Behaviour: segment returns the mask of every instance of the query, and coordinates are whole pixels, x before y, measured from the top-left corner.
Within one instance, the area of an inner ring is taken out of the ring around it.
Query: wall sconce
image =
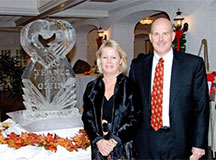
[[[188,30],[188,23],[184,23],[183,28],[182,26],[182,22],[184,19],[184,17],[180,14],[182,13],[179,8],[177,12],[176,11],[176,16],[173,20],[175,21],[174,30],[176,34],[175,36],[175,40],[173,42],[174,49],[178,52],[185,52],[186,48],[186,41],[185,32],[189,31]]]
[[[146,18],[139,21],[140,23],[144,25],[148,24],[152,24],[153,22],[153,21],[150,17],[146,17]]]
[[[180,14],[182,13],[179,8],[178,11],[176,13],[176,17],[174,18],[175,24],[176,22],[175,26],[179,28],[183,27],[182,26],[182,22],[184,19],[184,17]]]
[[[104,30],[100,27],[98,29],[97,35],[98,34],[97,42],[98,48],[100,47],[104,40],[105,42],[107,40],[107,36],[104,32]]]
[[[188,31],[188,23],[184,23],[183,28],[182,27],[182,22],[184,19],[185,18],[181,15],[182,13],[179,8],[178,11],[176,13],[176,17],[174,18],[175,24],[175,26],[174,26],[176,30],[178,29],[182,29],[184,33],[185,32]]]
[[[107,39],[107,35],[105,34],[103,29],[100,27],[99,26],[98,33],[97,31],[99,39],[101,39],[103,41]]]
[[[104,31],[101,27],[99,27],[98,31],[97,34],[98,32],[98,37],[103,37]]]

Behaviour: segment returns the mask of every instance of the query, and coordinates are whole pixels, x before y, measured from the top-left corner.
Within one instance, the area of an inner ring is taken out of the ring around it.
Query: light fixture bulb
[[[149,17],[145,17],[147,18],[140,20],[140,23],[144,25],[146,24],[150,24],[154,21]]]

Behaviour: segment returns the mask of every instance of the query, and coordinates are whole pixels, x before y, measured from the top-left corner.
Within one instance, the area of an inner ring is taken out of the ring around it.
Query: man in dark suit
[[[146,55],[140,54],[132,63],[130,73],[130,77],[136,84],[139,92],[142,108],[142,124],[137,133],[136,139],[137,159],[189,159],[190,156],[195,160],[201,158],[205,153],[205,147],[207,147],[207,140],[209,116],[209,111],[208,90],[205,66],[202,58],[189,54],[175,52],[172,48],[172,42],[175,37],[175,33],[173,31],[171,22],[167,19],[163,18],[159,18],[152,24],[149,36],[151,42],[154,48],[153,54]],[[161,76],[163,77],[161,82],[162,86],[162,91],[158,91],[162,96],[156,94],[156,98],[160,97],[157,106],[155,107],[155,101],[152,94],[155,89],[155,72],[157,70],[157,64],[160,58],[163,58],[161,63],[162,63],[163,68]],[[153,117],[155,112],[157,112],[156,118]],[[161,108],[155,108],[161,105]]]

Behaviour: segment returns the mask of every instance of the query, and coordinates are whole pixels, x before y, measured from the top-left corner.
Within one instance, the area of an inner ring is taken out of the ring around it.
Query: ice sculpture
[[[67,128],[68,122],[70,127],[72,126],[71,118],[73,118],[73,122],[75,126],[81,123],[79,111],[75,108],[76,102],[76,97],[75,76],[69,63],[66,56],[75,44],[76,37],[75,30],[69,23],[63,20],[36,20],[23,27],[20,37],[22,47],[31,58],[23,74],[22,78],[24,95],[23,94],[24,103],[26,110],[9,113],[7,114],[24,126],[27,126],[34,123],[34,129],[32,127],[26,127],[32,130],[43,130],[41,126],[37,126],[37,121],[50,122],[55,122],[54,124],[49,122],[48,129],[58,128],[57,124],[60,119],[60,128]]]
[[[75,77],[70,65],[67,60],[66,56],[71,49],[74,45],[76,37],[75,34],[75,30],[68,22],[60,20],[38,20],[29,24],[22,29],[21,34],[21,44],[23,48],[31,58],[31,61],[24,72],[23,77],[23,83],[25,87],[23,90],[24,92],[24,104],[27,110],[57,110],[61,109],[74,107],[76,103],[75,98]]]

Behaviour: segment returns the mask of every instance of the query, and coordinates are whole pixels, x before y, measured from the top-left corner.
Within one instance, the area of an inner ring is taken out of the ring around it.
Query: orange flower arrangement
[[[50,150],[56,152],[57,150],[57,146],[59,145],[65,148],[69,151],[78,151],[79,148],[86,149],[90,146],[90,141],[84,129],[80,129],[78,135],[77,133],[74,137],[68,138],[62,138],[56,135],[57,134],[52,134],[48,133],[47,136],[43,135],[38,135],[34,133],[30,133],[22,132],[21,135],[18,135],[13,132],[8,135],[6,136],[8,137],[4,137],[1,132],[5,130],[5,129],[0,131],[0,144],[8,144],[9,147],[17,149],[21,148],[21,147],[29,145],[34,146],[43,147],[48,150]]]

